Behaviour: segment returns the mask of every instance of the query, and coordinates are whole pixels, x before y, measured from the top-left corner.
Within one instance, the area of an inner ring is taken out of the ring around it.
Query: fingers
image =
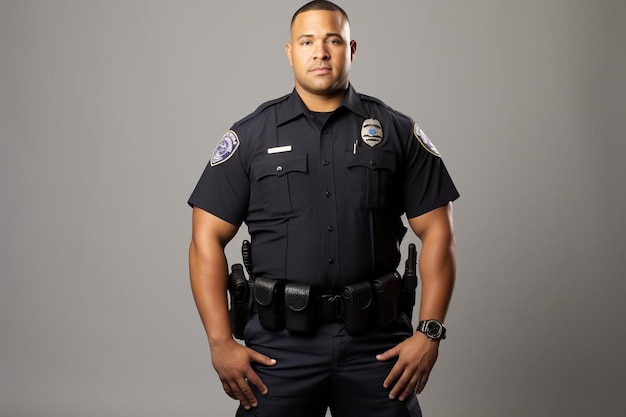
[[[393,400],[396,398],[403,401],[410,397],[414,392],[421,393],[425,387],[429,377],[430,372],[432,368],[414,365],[415,366],[408,366],[399,360],[392,368],[383,383],[384,389],[392,388],[389,394],[389,398]]]
[[[415,382],[409,382],[402,390],[401,388],[401,393],[398,398],[401,401],[403,401],[410,397],[416,391],[416,387],[417,383]]]
[[[426,374],[420,378],[419,381],[416,392],[419,394],[423,391],[427,383],[429,378],[429,374]]]
[[[255,362],[264,365],[268,366],[272,366],[276,364],[276,360],[269,357],[265,355],[259,353],[253,350],[250,350],[250,357],[252,362]]]
[[[409,397],[415,390],[417,383],[417,378],[415,377],[410,379],[402,378],[396,382],[389,394],[389,398],[393,400],[397,398],[402,401]]]
[[[223,381],[223,388],[226,394],[230,397],[236,400],[240,401],[242,407],[247,410],[258,405],[258,402],[248,383],[248,379],[244,379],[234,384],[228,384]]]
[[[229,378],[222,379],[223,388],[226,394],[232,398],[240,401],[242,407],[247,410],[258,405],[258,401],[251,387],[253,386],[263,395],[267,394],[268,388],[257,374],[250,366],[246,369],[242,369],[242,373],[237,376],[233,375]],[[250,362],[256,362],[266,366],[272,366],[276,364],[276,360],[272,359],[253,350],[247,348]]]
[[[383,383],[383,387],[386,389],[390,387],[393,383],[395,381],[399,380],[399,379],[403,372],[403,368],[396,364],[391,370],[385,379]]]
[[[408,398],[416,392],[421,393],[425,387],[432,369],[438,357],[438,343],[432,343],[419,332],[417,336],[407,339],[395,347],[377,356],[377,360],[388,360],[397,357],[398,359],[383,382],[383,387],[386,389],[391,388],[388,398],[404,400]]]
[[[398,400],[403,401],[407,399],[416,392],[419,393],[424,389],[428,379],[428,374],[424,372],[421,374],[409,374],[399,379],[393,387],[388,397],[393,400],[397,398]]]
[[[249,375],[247,377],[248,382],[255,386],[259,391],[263,395],[267,394],[268,390],[264,383],[260,378],[254,371],[250,371]],[[276,364],[276,360],[252,350],[251,351],[250,357],[252,362],[255,362],[264,365],[269,366],[273,366]]]
[[[398,347],[397,346],[393,348],[386,351],[381,354],[376,355],[376,359],[380,361],[385,361],[398,357],[400,352],[399,351]]]
[[[256,373],[252,373],[249,378],[246,378],[247,384],[251,384],[257,388],[259,392],[263,395],[267,395],[268,389],[261,379]]]

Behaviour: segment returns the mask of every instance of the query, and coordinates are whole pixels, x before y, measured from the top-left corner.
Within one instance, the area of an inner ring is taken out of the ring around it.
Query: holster
[[[372,286],[374,294],[374,307],[372,310],[376,313],[376,317],[373,318],[377,327],[382,328],[395,321],[398,316],[398,304],[402,290],[401,285],[402,285],[401,278],[398,273],[388,273],[372,281]]]
[[[314,311],[313,305],[314,301],[311,286],[306,284],[291,282],[286,284],[285,289],[285,326],[287,330],[293,333],[311,333],[315,330]]]
[[[234,337],[239,339],[243,339],[243,332],[245,327],[251,316],[252,308],[252,296],[251,285],[245,275],[241,264],[233,264],[229,276],[229,287],[228,287],[230,298],[230,316],[232,332]]]
[[[357,335],[369,329],[371,324],[370,313],[373,295],[372,286],[369,281],[363,281],[351,285],[345,286],[342,293],[343,303],[343,315],[346,331],[349,335]]]
[[[258,277],[254,280],[254,298],[256,302],[259,320],[261,325],[268,330],[277,331],[284,329],[285,325],[283,304],[284,290],[284,281]]]

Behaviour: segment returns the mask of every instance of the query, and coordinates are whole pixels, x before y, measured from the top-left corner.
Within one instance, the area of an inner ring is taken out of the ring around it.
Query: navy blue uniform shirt
[[[200,208],[236,226],[246,223],[251,237],[253,266],[255,276],[297,281],[328,289],[374,278],[397,268],[400,260],[399,245],[406,231],[400,216],[416,217],[456,199],[459,195],[436,149],[413,120],[387,106],[378,99],[359,94],[350,85],[341,106],[328,117],[321,119],[308,110],[296,92],[261,105],[256,111],[233,125],[220,142],[189,200],[189,204]]]

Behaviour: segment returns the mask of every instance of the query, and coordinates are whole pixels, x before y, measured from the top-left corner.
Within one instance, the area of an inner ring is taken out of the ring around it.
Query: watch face
[[[429,321],[431,322],[428,322],[425,330],[427,335],[432,338],[439,338],[441,335],[442,330],[440,324],[434,321]]]

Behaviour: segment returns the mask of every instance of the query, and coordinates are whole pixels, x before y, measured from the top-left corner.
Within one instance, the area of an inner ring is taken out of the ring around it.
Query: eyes
[[[326,41],[327,44],[334,46],[339,46],[343,44],[343,40],[339,38],[328,38]],[[300,46],[310,46],[314,44],[315,43],[311,40],[307,39],[300,41]]]

